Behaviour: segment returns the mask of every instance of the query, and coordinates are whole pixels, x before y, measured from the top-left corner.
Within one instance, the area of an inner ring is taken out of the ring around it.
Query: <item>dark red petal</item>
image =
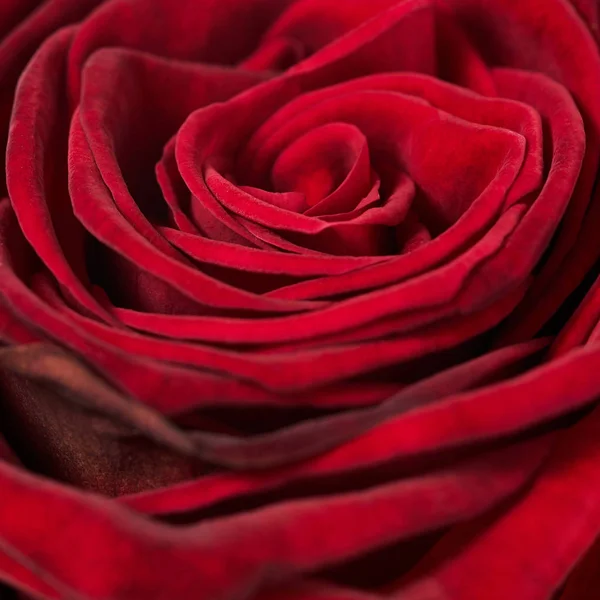
[[[235,63],[252,51],[258,42],[262,33],[293,0],[254,0],[247,2],[240,0],[205,0],[200,8],[196,0],[182,0],[175,3],[168,0],[154,0],[150,11],[146,0],[109,0],[85,22],[78,33],[69,57],[69,86],[70,98],[78,100],[83,67],[89,56],[102,47],[116,47],[136,49],[156,55],[170,58],[227,64]]]
[[[245,292],[213,278],[164,254],[139,234],[114,205],[110,192],[102,180],[76,111],[72,123],[69,148],[69,188],[75,214],[84,226],[98,239],[124,256],[140,269],[153,274],[196,302],[208,306],[249,310],[264,310],[288,312],[310,307],[310,303],[280,301]]]
[[[419,531],[472,516],[494,505],[524,485],[543,459],[548,447],[547,438],[488,454],[476,460],[462,463],[451,469],[354,493],[289,502],[225,519],[211,520],[183,530],[155,524],[122,507],[99,498],[64,489],[50,482],[22,473],[4,464],[0,465],[3,509],[0,513],[2,540],[6,547],[17,550],[41,567],[67,590],[92,598],[135,599],[150,594],[157,598],[232,598],[268,582],[336,562]],[[250,544],[260,532],[262,544]],[[21,510],[16,515],[12,509],[17,501]],[[71,551],[75,538],[78,542],[78,552]],[[87,535],[80,535],[82,525]]]
[[[361,0],[347,0],[342,4],[334,0],[299,0],[286,10],[268,31],[264,45],[280,40],[294,40],[306,54],[311,54],[329,44],[334,42],[340,37],[375,16],[394,6],[398,0],[376,0],[366,3]]]
[[[453,0],[452,6],[462,25],[477,43],[478,48],[488,63],[545,73],[567,89],[581,108],[586,132],[586,150],[577,187],[562,221],[560,232],[542,272],[537,278],[529,297],[511,327],[514,331],[510,340],[529,339],[547,320],[582,280],[597,259],[599,250],[596,237],[600,215],[600,203],[591,199],[600,151],[600,81],[596,74],[600,71],[600,56],[596,42],[572,5],[564,1],[539,1],[522,3],[518,0],[500,0],[490,4],[479,0]],[[519,88],[519,92],[528,94],[535,103],[536,89]],[[545,99],[540,93],[540,102]]]
[[[271,433],[265,434],[249,439],[236,438],[231,436],[198,432],[191,435],[198,445],[198,451],[203,458],[243,469],[272,467],[294,462],[333,448],[394,416],[421,408],[438,400],[442,396],[477,388],[509,368],[514,369],[521,362],[528,359],[546,345],[544,341],[537,341],[526,345],[506,348],[483,356],[432,376],[407,387],[378,405],[363,409],[346,411],[340,414],[311,420]]]
[[[583,18],[597,40],[600,35],[600,6],[596,0],[571,0],[571,1]]]
[[[16,83],[29,60],[46,38],[59,29],[82,18],[105,0],[5,0],[0,8],[0,77],[2,87],[0,98],[0,161],[4,167],[8,124],[12,107]],[[6,190],[5,181],[0,182],[0,194],[4,197]]]
[[[295,254],[280,253],[251,248],[214,240],[200,236],[182,232],[171,228],[164,228],[160,231],[171,243],[198,261],[213,264],[254,272],[281,274],[306,277],[322,275],[336,274],[353,271],[357,269],[381,261],[379,257],[340,257],[329,255]]]
[[[166,490],[132,498],[128,501],[138,509],[161,513],[195,509],[235,495],[255,492],[279,486],[285,483],[367,467],[404,457],[414,458],[420,454],[449,448],[514,433],[572,411],[595,400],[598,394],[597,383],[587,375],[599,366],[600,356],[599,350],[591,348],[573,352],[570,356],[535,369],[527,373],[500,383],[472,391],[448,396],[437,402],[391,419],[320,457],[301,463],[297,467],[275,470],[252,477],[233,474],[215,475]]]
[[[369,151],[367,140],[361,130],[341,121],[311,131],[291,144],[275,161],[271,174],[274,187],[277,191],[293,191],[303,193],[311,215],[319,215],[350,211],[363,196],[367,194],[371,186],[371,179]],[[330,197],[341,187],[333,201]]]
[[[58,189],[51,185],[53,179],[60,182],[60,171],[65,166],[56,164],[57,158],[64,159],[64,129],[68,120],[64,104],[64,95],[60,90],[64,85],[64,69],[66,54],[73,36],[73,29],[66,29],[50,38],[41,48],[23,74],[16,95],[7,151],[7,182],[12,204],[24,235],[35,249],[37,254],[74,299],[86,310],[100,318],[111,321],[110,317],[95,300],[83,282],[85,275],[83,264],[83,241],[81,229],[72,215],[64,182],[58,184]],[[56,219],[58,212],[62,218]]]
[[[409,600],[426,598],[433,588],[438,594],[468,600],[481,598],[483,594],[491,600],[511,598],[526,600],[544,600],[552,596],[577,562],[592,545],[600,531],[600,503],[598,498],[600,491],[600,443],[600,410],[596,410],[561,436],[560,444],[554,449],[550,460],[536,480],[531,490],[489,525],[486,518],[477,526],[468,526],[470,533],[476,533],[476,537],[450,561],[441,565],[430,575],[398,591],[400,596]]]
[[[580,561],[568,578],[563,593],[559,596],[559,600],[583,600],[590,590],[594,590],[599,589],[600,583],[600,572],[597,565],[600,564],[600,536],[597,540],[585,556]]]

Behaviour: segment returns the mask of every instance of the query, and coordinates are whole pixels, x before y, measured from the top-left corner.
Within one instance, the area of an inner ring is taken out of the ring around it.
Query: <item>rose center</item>
[[[278,192],[297,192],[303,194],[305,199],[305,210],[311,209],[313,215],[341,213],[352,210],[361,196],[370,186],[370,166],[369,151],[366,138],[355,126],[343,123],[331,123],[316,128],[301,136],[293,142],[278,156],[271,170],[271,180],[274,190]]]

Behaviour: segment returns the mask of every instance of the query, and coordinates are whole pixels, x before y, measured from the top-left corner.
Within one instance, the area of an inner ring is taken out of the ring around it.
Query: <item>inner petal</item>
[[[296,191],[277,193],[250,186],[242,186],[239,188],[259,199],[272,204],[277,207],[297,212],[303,212],[306,208],[306,198],[304,193]]]
[[[103,181],[109,190],[118,209],[139,233],[164,253],[178,259],[171,246],[155,231],[154,224],[168,224],[173,205],[167,205],[154,176],[155,165],[159,161],[165,145],[190,112],[201,106],[224,100],[262,80],[260,75],[157,58],[135,51],[111,48],[97,51],[87,62],[83,72],[81,102],[79,109],[81,123]],[[159,94],[157,89],[186,90],[185,94]]]
[[[334,197],[328,208],[336,212],[351,210],[361,199],[370,184],[369,152],[366,138],[357,127],[344,123],[333,122],[316,128],[301,136],[289,145],[277,158],[272,169],[271,176],[274,188],[278,191],[294,191],[304,193],[308,207],[314,207],[329,197],[345,181],[351,179],[350,186],[356,193],[347,193]]]
[[[255,173],[267,168],[297,140],[342,120],[353,124],[368,140],[371,162],[379,174],[397,169],[404,171],[414,181],[421,192],[418,212],[435,236],[454,224],[482,192],[508,158],[521,162],[526,138],[511,131],[493,126],[471,123],[440,110],[420,99],[395,92],[366,90],[331,97],[307,108],[264,138],[260,129],[248,143],[246,157]]]

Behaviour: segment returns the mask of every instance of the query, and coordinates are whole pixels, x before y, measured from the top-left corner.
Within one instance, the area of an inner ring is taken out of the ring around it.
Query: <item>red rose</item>
[[[600,284],[593,284],[599,252],[600,200],[594,187],[600,156],[600,65],[597,4],[588,0],[248,0],[122,0],[19,2],[5,9],[6,32],[0,51],[6,126],[6,198],[0,202],[0,299],[3,436],[0,452],[0,578],[26,597],[133,600],[151,598],[298,600],[585,599],[600,585],[600,456],[599,369]]]

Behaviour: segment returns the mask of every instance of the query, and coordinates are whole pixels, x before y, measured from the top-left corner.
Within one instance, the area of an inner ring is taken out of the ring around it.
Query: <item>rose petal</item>
[[[69,150],[69,188],[75,214],[81,222],[95,237],[127,258],[138,268],[146,271],[163,280],[182,294],[199,303],[209,306],[250,310],[266,310],[288,312],[310,307],[312,304],[280,301],[245,292],[218,281],[162,253],[144,238],[139,237],[132,225],[128,223],[112,203],[109,191],[103,183],[76,111],[72,123]]]
[[[198,107],[227,99],[264,79],[259,75],[220,68],[208,67],[155,58],[138,52],[110,49],[104,49],[96,52],[86,63],[82,78],[82,95],[79,107],[79,117],[96,164],[119,210],[139,233],[162,252],[173,258],[181,260],[181,255],[168,244],[145,217],[156,222],[159,201],[147,183],[152,180],[152,170],[160,155],[162,147],[178,128],[190,112]],[[163,89],[184,90],[186,93],[163,95],[158,92]],[[146,139],[142,147],[138,144],[141,138]]]
[[[546,439],[524,445],[508,448],[459,465],[448,471],[328,499],[316,499],[292,502],[227,519],[210,521],[183,531],[155,524],[104,500],[64,489],[51,483],[0,465],[4,504],[2,530],[3,544],[27,555],[34,549],[32,558],[65,587],[91,598],[134,598],[151,592],[163,598],[205,598],[230,597],[273,579],[275,564],[282,565],[276,571],[288,576],[340,560],[418,531],[478,513],[513,493],[526,482],[543,458],[548,447]],[[14,517],[10,508],[15,501],[26,508],[28,527]],[[79,543],[77,554],[68,551],[83,522],[88,533]],[[324,518],[338,535],[316,535]],[[262,530],[260,546],[248,546],[247,541],[255,537],[257,529]],[[227,573],[215,566],[229,564]],[[181,570],[182,563],[191,567]]]
[[[21,228],[39,256],[61,284],[80,305],[95,316],[110,322],[111,318],[94,299],[85,286],[85,271],[83,263],[83,235],[68,206],[68,193],[57,171],[60,167],[53,162],[64,158],[64,143],[59,142],[55,136],[65,137],[64,128],[68,119],[60,89],[64,81],[64,64],[67,50],[73,37],[73,29],[66,29],[50,38],[41,48],[24,73],[16,93],[14,115],[12,120],[7,151],[7,182],[12,204],[19,220]],[[30,173],[32,177],[23,177],[24,172]],[[61,213],[61,219],[56,219],[56,212]],[[58,133],[59,128],[63,128],[63,133]]]
[[[600,70],[600,56],[596,42],[571,5],[563,1],[521,3],[517,0],[500,0],[489,6],[479,0],[454,0],[453,8],[462,25],[472,38],[488,63],[546,73],[569,90],[582,110],[586,134],[586,151],[577,187],[564,216],[560,232],[542,272],[538,276],[527,300],[510,326],[511,334],[505,341],[530,338],[542,326],[580,282],[597,259],[598,253],[596,235],[600,214],[600,203],[595,201],[590,204],[600,149],[600,82],[595,74]],[[535,91],[519,88],[519,92],[535,97]],[[539,104],[545,99],[539,94]]]
[[[600,422],[600,413],[597,408],[592,414],[563,434],[559,445],[554,449],[551,459],[536,480],[531,490],[489,525],[485,522],[468,527],[478,535],[453,560],[439,567],[433,574],[398,591],[400,596],[409,600],[425,598],[449,596],[470,599],[480,598],[482,593],[491,599],[518,597],[524,600],[549,598],[558,588],[572,568],[594,542],[600,530],[599,503],[597,499],[599,487],[598,434]]]
[[[79,99],[81,76],[85,62],[92,53],[103,47],[115,46],[140,50],[169,58],[226,64],[232,64],[238,61],[256,45],[262,33],[293,0],[254,0],[248,3],[237,0],[207,0],[199,11],[196,0],[182,0],[175,4],[167,0],[155,0],[150,11],[145,0],[110,0],[84,22],[69,54],[68,78],[70,99]],[[248,27],[249,21],[254,26]]]
[[[210,476],[169,489],[132,497],[129,501],[136,509],[164,513],[196,509],[229,497],[267,490],[294,481],[301,481],[366,468],[373,469],[376,465],[405,457],[414,460],[419,455],[503,436],[549,420],[592,402],[597,396],[597,384],[586,376],[596,368],[600,355],[597,349],[591,348],[573,352],[570,356],[536,368],[521,376],[473,391],[446,396],[436,403],[391,419],[360,436],[319,457],[290,468],[279,469],[251,477],[233,474]]]

